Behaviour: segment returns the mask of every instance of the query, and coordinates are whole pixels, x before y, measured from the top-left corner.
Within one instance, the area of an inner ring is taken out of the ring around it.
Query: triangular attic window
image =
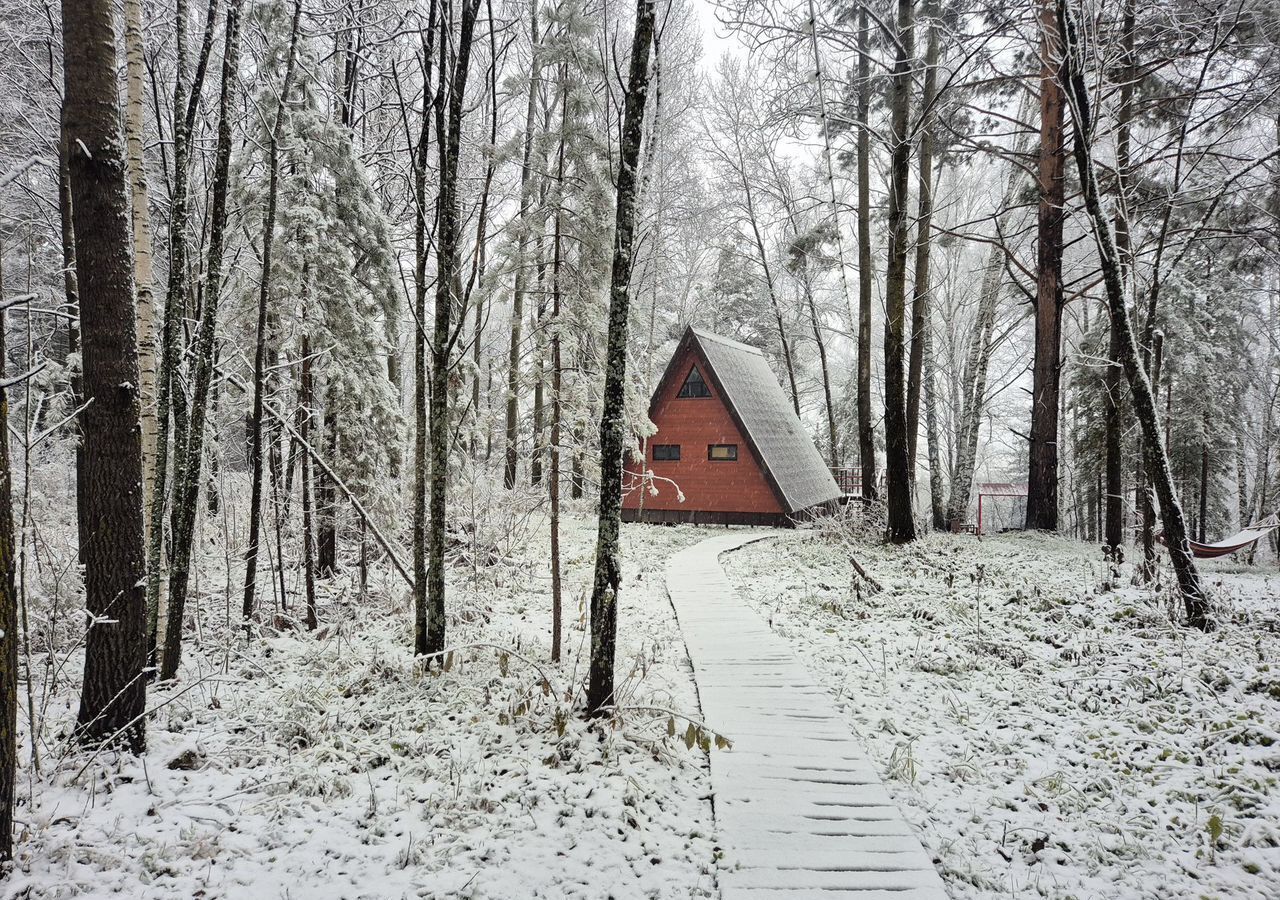
[[[706,383],[696,367],[693,367],[687,377],[678,394],[678,398],[705,398],[710,397],[711,393]]]

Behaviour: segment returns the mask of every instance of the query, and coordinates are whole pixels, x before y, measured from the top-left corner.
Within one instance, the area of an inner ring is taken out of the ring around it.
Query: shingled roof
[[[675,366],[687,344],[692,343],[706,362],[709,376],[749,444],[759,459],[783,506],[789,514],[839,499],[841,492],[830,471],[795,412],[761,350],[701,329],[688,327],[653,397],[655,405],[669,379],[676,376]]]

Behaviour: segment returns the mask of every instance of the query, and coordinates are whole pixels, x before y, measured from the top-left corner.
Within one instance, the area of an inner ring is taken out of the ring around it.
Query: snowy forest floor
[[[1105,567],[1096,547],[1044,535],[1014,534],[977,541],[973,536],[931,535],[905,548],[891,548],[824,528],[749,546],[721,559],[731,581],[832,692],[945,877],[950,894],[958,898],[1274,898],[1280,896],[1280,577],[1274,570],[1211,562],[1203,567],[1220,611],[1221,628],[1208,636],[1171,622],[1165,596],[1131,586],[1131,566]],[[851,579],[850,551],[885,590],[871,596]]]
[[[33,704],[39,723],[39,774],[27,754],[21,765],[17,868],[0,886],[0,897],[263,898],[716,898],[717,845],[704,755],[680,739],[698,704],[685,649],[662,580],[667,556],[722,529],[627,526],[619,637],[621,728],[581,720],[587,586],[594,557],[594,517],[565,518],[565,660],[549,664],[550,592],[544,514],[479,496],[451,547],[448,672],[427,674],[412,660],[408,591],[384,564],[373,565],[363,600],[351,558],[340,576],[321,582],[321,630],[311,635],[283,616],[248,643],[229,615],[238,604],[240,530],[232,513],[208,528],[181,680],[150,692],[149,750],[140,760],[86,752],[70,745],[81,666],[73,543],[46,540],[31,565]],[[859,539],[853,552],[886,590],[872,597],[854,585],[841,533],[826,527],[768,540],[721,558],[730,580],[833,693],[957,898],[1272,898],[1280,893],[1280,574],[1225,564],[1206,566],[1224,625],[1208,636],[1171,623],[1165,599],[1107,571],[1091,546],[1032,534],[982,540],[935,535],[903,549]],[[290,563],[285,577],[298,619],[299,572]],[[263,604],[280,589],[262,578]],[[24,695],[19,728],[30,734]]]
[[[697,703],[686,655],[661,577],[666,557],[706,532],[642,527],[624,529],[626,590],[621,601],[618,658],[622,728],[584,722],[580,716],[585,671],[584,606],[594,558],[595,518],[565,520],[565,653],[562,665],[549,664],[550,593],[544,516],[486,508],[477,567],[467,543],[454,544],[449,597],[449,646],[458,647],[445,674],[425,674],[412,658],[412,619],[406,587],[381,566],[372,567],[368,597],[359,601],[354,568],[322,584],[319,632],[281,626],[248,643],[226,627],[228,611],[239,604],[238,548],[206,542],[196,629],[189,637],[180,681],[150,691],[149,750],[139,759],[87,754],[66,741],[78,704],[80,652],[53,655],[50,673],[36,672],[35,706],[43,713],[41,774],[32,781],[29,754],[22,764],[16,869],[0,886],[0,897],[274,898],[651,898],[715,896],[715,853],[705,756],[668,735],[668,709],[696,715]],[[74,631],[66,616],[55,631]],[[290,570],[289,591],[301,590]]]

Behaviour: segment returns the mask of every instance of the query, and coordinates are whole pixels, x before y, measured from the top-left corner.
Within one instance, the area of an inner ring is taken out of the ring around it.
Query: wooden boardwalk
[[[719,881],[724,900],[839,900],[944,900],[946,893],[932,862],[885,789],[866,754],[827,693],[804,669],[788,644],[734,594],[719,564],[718,555],[772,534],[765,532],[735,532],[703,541],[670,557],[665,578],[690,656],[706,724],[733,741],[731,750],[713,750],[710,762],[716,820],[723,851]]]

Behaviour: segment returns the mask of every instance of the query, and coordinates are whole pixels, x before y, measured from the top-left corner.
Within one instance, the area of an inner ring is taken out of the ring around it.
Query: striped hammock
[[[1212,559],[1228,555],[1247,548],[1266,536],[1273,530],[1280,526],[1280,518],[1274,513],[1251,525],[1236,534],[1213,543],[1189,542],[1194,557],[1202,559]]]

